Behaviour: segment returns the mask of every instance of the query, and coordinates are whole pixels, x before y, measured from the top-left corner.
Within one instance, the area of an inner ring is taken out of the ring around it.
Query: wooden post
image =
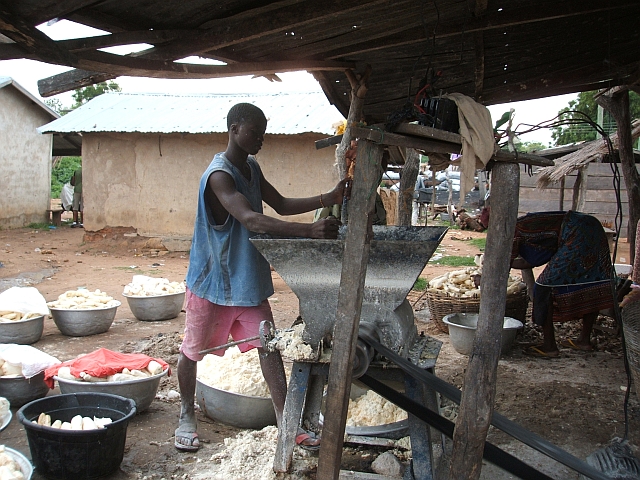
[[[359,140],[350,204],[351,212],[345,242],[337,309],[333,337],[332,354],[328,379],[326,406],[325,412],[332,412],[325,415],[317,476],[317,480],[337,480],[339,475],[349,398],[354,355],[361,310],[366,271],[369,255],[371,235],[371,216],[375,201],[375,193],[383,151],[383,147],[366,140]]]
[[[580,212],[584,210],[585,203],[586,199],[586,194],[588,186],[588,163],[585,167],[578,169],[577,174],[576,180],[573,188],[572,203],[571,210]]]
[[[415,149],[407,148],[405,156],[405,163],[403,167],[400,182],[398,201],[398,218],[397,225],[404,226],[410,226],[411,224],[413,201],[413,195],[418,174],[420,161],[420,156]]]
[[[560,184],[560,188],[559,207],[559,211],[564,211],[564,197],[565,191],[564,193],[565,188],[565,184],[566,176],[565,176],[561,179]]]
[[[602,95],[595,100],[612,114],[617,124],[619,156],[628,197],[629,218],[628,223],[628,242],[630,246],[630,263],[634,264],[636,237],[636,226],[640,217],[640,176],[635,167],[631,131],[631,124],[629,108],[629,97],[627,87],[619,87],[613,91],[612,96]]]
[[[491,207],[491,221],[489,225],[481,285],[481,296],[478,326],[466,373],[460,408],[455,426],[449,480],[476,480],[480,477],[484,445],[492,416],[495,395],[498,359],[500,354],[502,329],[506,303],[506,290],[510,264],[510,259],[519,201],[519,164],[495,163],[492,172]]]

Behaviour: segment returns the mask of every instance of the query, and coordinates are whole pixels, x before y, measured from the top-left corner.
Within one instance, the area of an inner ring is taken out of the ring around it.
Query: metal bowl
[[[443,317],[443,322],[449,327],[449,336],[452,346],[457,352],[468,356],[472,351],[475,334],[477,329],[478,313],[453,313]],[[508,317],[504,317],[503,327],[501,341],[501,354],[508,353],[514,341],[518,331],[523,325],[521,321]]]
[[[246,429],[261,429],[266,426],[276,424],[276,417],[271,397],[263,397],[249,396],[218,389],[203,383],[198,379],[196,385],[196,401],[207,417],[235,427]]]
[[[155,296],[128,296],[123,294],[127,301],[132,313],[138,320],[145,321],[155,321],[171,319],[177,317],[183,307],[185,296],[185,291],[179,293]]]
[[[0,323],[0,343],[10,343],[27,345],[37,342],[42,336],[44,325],[44,315],[28,319],[13,322]]]
[[[54,375],[54,379],[58,382],[61,394],[76,393],[105,393],[117,395],[134,400],[136,404],[136,408],[139,413],[148,409],[155,397],[160,383],[160,379],[168,373],[168,368],[161,373],[150,377],[127,381],[111,382],[87,382],[64,379]]]
[[[68,309],[50,308],[51,314],[56,325],[63,335],[78,337],[98,334],[108,331],[115,317],[117,308],[122,304],[117,301],[117,305],[108,308],[88,309]]]
[[[25,480],[31,480],[33,472],[33,467],[30,461],[21,453],[11,448],[5,446],[4,449],[6,454],[8,454],[12,459],[12,460],[18,464]]]
[[[49,388],[44,381],[44,372],[42,372],[28,379],[24,377],[0,377],[0,396],[5,397],[10,403],[12,408],[17,408],[33,400],[41,398],[47,395]]]

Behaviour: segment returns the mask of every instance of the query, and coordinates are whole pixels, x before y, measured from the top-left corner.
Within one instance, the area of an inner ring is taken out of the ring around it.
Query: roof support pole
[[[326,411],[333,414],[325,416],[322,433],[322,439],[317,476],[317,480],[337,480],[340,470],[355,348],[362,304],[364,285],[372,235],[370,214],[374,209],[375,197],[371,193],[377,186],[383,150],[382,146],[366,140],[361,140],[358,148],[349,208],[353,213],[350,217],[345,243],[336,318],[333,336],[332,356],[327,385]],[[345,72],[352,88],[350,109],[347,120],[347,125],[340,145],[337,149],[336,156],[343,178],[346,173],[345,154],[355,136],[352,136],[352,129],[361,120],[367,87],[366,83],[371,72],[369,65],[363,75],[357,75],[350,70]]]
[[[578,169],[576,178],[573,189],[572,204],[571,210],[580,212],[584,211],[585,204],[586,198],[586,194],[588,186],[588,164],[582,168]]]
[[[636,169],[634,160],[631,129],[628,88],[615,89],[610,95],[601,95],[596,101],[612,114],[617,124],[619,156],[628,197],[629,216],[628,225],[628,242],[630,246],[630,263],[634,264],[636,237],[636,227],[640,218],[640,176]]]
[[[496,387],[497,369],[501,346],[501,338],[506,302],[506,289],[510,265],[510,257],[518,210],[519,194],[519,165],[514,163],[496,163],[492,171],[491,220],[488,230],[481,284],[482,291],[477,330],[465,377],[459,414],[456,423],[453,439],[453,448],[449,476],[449,480],[476,480],[480,477],[484,445],[493,412]]]
[[[397,225],[404,226],[410,226],[411,222],[413,205],[413,195],[418,174],[420,162],[420,156],[416,150],[411,148],[405,148],[405,163],[402,169],[402,174],[400,179],[400,183],[398,199],[398,214]]]
[[[326,406],[326,412],[332,413],[325,415],[317,475],[317,480],[337,480],[339,476],[350,390],[355,348],[357,341],[365,278],[369,255],[372,234],[371,227],[371,214],[374,208],[375,196],[383,151],[383,146],[367,140],[359,140],[351,199],[349,203],[351,211],[345,242],[337,310],[333,338],[332,354],[328,378]]]

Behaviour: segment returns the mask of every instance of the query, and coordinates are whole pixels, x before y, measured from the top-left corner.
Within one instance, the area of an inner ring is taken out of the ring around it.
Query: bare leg
[[[178,364],[178,380],[181,397],[181,410],[178,428],[175,430],[175,442],[176,448],[186,450],[193,451],[199,449],[199,441],[197,435],[197,421],[195,413],[194,403],[196,382],[197,363],[180,353]]]
[[[78,212],[77,210],[73,210],[72,212],[73,216],[73,222],[74,224],[78,224]]]
[[[586,350],[590,350],[594,347],[591,345],[590,338],[593,327],[597,318],[598,312],[593,312],[588,314],[584,315],[583,320],[581,333],[575,342],[580,348]]]
[[[559,352],[556,342],[553,321],[553,307],[549,307],[548,314],[542,326],[543,332],[543,344],[541,348],[545,353],[555,354]]]

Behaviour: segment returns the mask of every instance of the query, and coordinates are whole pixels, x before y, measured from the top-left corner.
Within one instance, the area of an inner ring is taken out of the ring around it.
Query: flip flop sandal
[[[594,351],[594,350],[593,346],[586,347],[578,344],[573,341],[572,339],[568,338],[560,342],[560,345],[566,348],[568,348],[579,351],[589,352]]]
[[[305,441],[310,439],[314,440],[318,437],[312,436],[308,433],[304,432],[297,435],[295,438],[296,445],[300,446],[302,448],[309,451],[318,451],[320,448],[320,444],[314,445],[307,445],[302,442],[306,442]]]
[[[523,349],[523,354],[526,355],[541,358],[545,358],[549,359],[554,358],[559,358],[559,352],[545,352],[540,348],[536,346],[530,346]]]
[[[200,446],[198,445],[193,445],[194,441],[198,439],[198,435],[197,432],[193,432],[179,433],[176,430],[175,435],[174,444],[175,448],[181,451],[190,452],[195,452],[199,450]],[[178,442],[178,438],[185,438],[190,440],[190,444],[188,445]]]

